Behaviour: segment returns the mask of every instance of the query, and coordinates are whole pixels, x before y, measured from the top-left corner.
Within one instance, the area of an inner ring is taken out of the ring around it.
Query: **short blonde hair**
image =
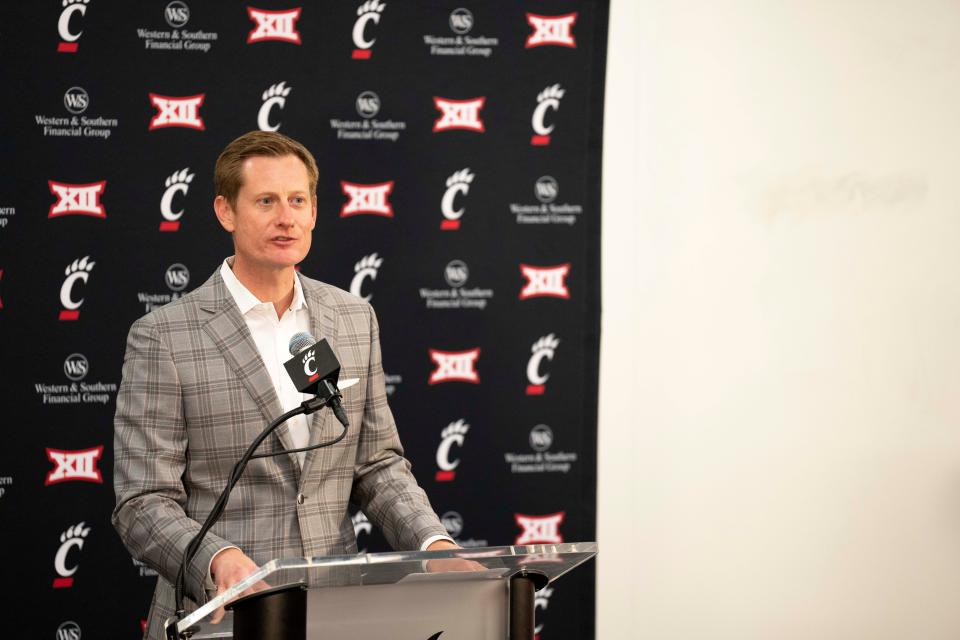
[[[303,162],[308,173],[310,197],[315,201],[318,178],[318,168],[314,157],[305,146],[289,137],[276,132],[262,131],[251,131],[240,136],[228,144],[216,161],[214,172],[214,180],[215,194],[224,197],[232,207],[236,207],[236,199],[243,184],[242,170],[244,161],[251,157],[261,156],[278,157],[293,155]]]

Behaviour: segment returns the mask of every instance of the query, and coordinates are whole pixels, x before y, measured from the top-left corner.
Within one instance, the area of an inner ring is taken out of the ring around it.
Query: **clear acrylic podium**
[[[274,560],[263,565],[257,572],[201,607],[175,625],[178,637],[199,640],[212,638],[244,640],[356,640],[388,638],[482,640],[533,640],[534,593],[596,555],[598,546],[593,542],[580,543],[472,548],[430,552],[383,553]],[[210,616],[222,605],[227,605],[227,616],[218,624],[209,623]],[[261,591],[235,599],[253,585],[260,585]]]

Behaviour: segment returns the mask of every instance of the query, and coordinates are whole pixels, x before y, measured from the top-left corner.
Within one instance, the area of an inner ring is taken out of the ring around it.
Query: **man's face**
[[[308,174],[304,163],[293,155],[278,157],[255,156],[245,160],[242,166],[243,182],[234,208],[220,195],[214,205],[222,226],[233,235],[237,260],[247,269],[275,270],[294,266],[303,260],[309,251],[316,218],[316,205],[311,197]]]

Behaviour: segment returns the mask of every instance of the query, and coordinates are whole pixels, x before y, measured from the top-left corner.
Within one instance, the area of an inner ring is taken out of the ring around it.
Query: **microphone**
[[[337,385],[340,372],[340,363],[326,339],[322,339],[318,342],[309,332],[299,332],[292,337],[289,343],[289,351],[294,357],[287,361],[284,366],[298,391],[318,396],[330,407],[341,424],[345,427],[349,426],[348,419],[340,401],[341,393]]]

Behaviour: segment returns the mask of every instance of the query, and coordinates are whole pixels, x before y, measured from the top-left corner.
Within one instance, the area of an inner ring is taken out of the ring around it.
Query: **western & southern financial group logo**
[[[439,289],[423,287],[419,288],[419,294],[427,309],[469,309],[484,310],[490,300],[495,296],[492,289],[476,287],[465,287],[469,277],[469,267],[461,260],[453,260],[448,263],[444,270],[444,278],[449,288]]]
[[[68,382],[59,381],[54,383],[40,382],[34,383],[34,390],[43,405],[61,405],[98,404],[104,406],[111,402],[117,391],[118,387],[116,383],[107,383],[100,381],[85,381],[91,369],[89,362],[85,355],[80,353],[71,353],[65,360],[63,364],[63,372]]]
[[[63,98],[63,106],[68,115],[35,114],[34,119],[44,137],[65,138],[75,137],[107,139],[112,135],[113,131],[120,124],[117,118],[89,115],[84,115],[92,102],[89,93],[81,86],[71,86],[65,92]]]
[[[390,119],[377,118],[383,107],[383,102],[377,93],[371,90],[364,90],[358,94],[354,102],[354,109],[360,119],[348,117],[329,119],[329,126],[336,134],[337,140],[354,141],[381,141],[396,142],[407,127],[406,121]]]
[[[164,282],[168,289],[168,293],[137,292],[137,302],[144,305],[144,313],[148,313],[153,310],[180,298],[190,281],[190,273],[186,266],[180,263],[174,263],[169,266],[164,273]]]
[[[518,474],[569,473],[579,457],[576,452],[558,451],[550,451],[554,441],[554,434],[548,425],[538,424],[531,429],[528,440],[532,452],[508,452],[504,454],[504,461],[508,466],[511,474]]]
[[[461,7],[453,10],[450,15],[448,21],[452,35],[427,34],[423,36],[423,43],[428,47],[428,51],[431,56],[451,57],[480,57],[489,58],[499,44],[499,38],[480,35],[469,35],[475,25],[474,15],[468,9]]]
[[[185,29],[191,17],[189,6],[182,0],[172,0],[164,8],[162,17],[170,29],[142,28],[136,28],[137,37],[143,42],[145,50],[157,52],[196,52],[207,53],[212,49],[213,43],[219,39],[219,33],[200,30],[191,30]]]
[[[552,224],[574,226],[583,212],[583,205],[566,202],[560,203],[555,202],[560,195],[560,187],[558,181],[550,175],[543,175],[535,181],[533,192],[539,203],[528,202],[509,202],[510,213],[514,215],[516,224],[525,225],[548,225]]]

